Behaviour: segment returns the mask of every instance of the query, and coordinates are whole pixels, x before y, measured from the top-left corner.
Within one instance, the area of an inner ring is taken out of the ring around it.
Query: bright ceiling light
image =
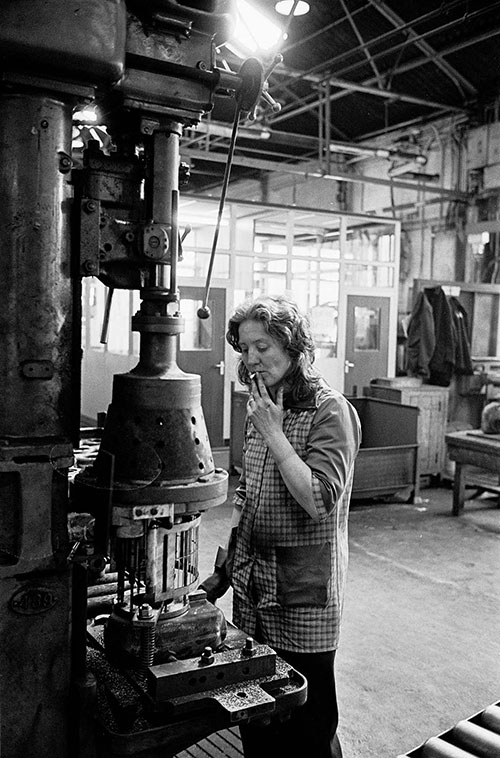
[[[261,51],[269,51],[276,47],[281,42],[283,31],[280,26],[258,10],[245,0],[238,0],[237,7],[237,15],[234,32],[226,46],[232,50],[241,57]]]
[[[279,13],[286,16],[290,15],[290,13],[294,5],[294,0],[279,0],[275,5],[275,10]],[[297,3],[293,13],[294,16],[299,16],[307,14],[309,12],[310,8],[309,4],[303,0],[299,0],[299,2]]]
[[[91,106],[77,110],[73,113],[73,120],[77,122],[81,122],[87,124],[96,123],[98,119],[97,113],[94,107]]]

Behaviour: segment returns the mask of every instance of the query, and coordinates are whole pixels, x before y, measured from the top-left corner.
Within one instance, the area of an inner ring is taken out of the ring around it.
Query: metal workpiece
[[[148,666],[163,664],[169,667],[171,661],[203,655],[206,648],[220,648],[226,636],[227,626],[222,611],[206,600],[206,593],[199,591],[183,595],[180,599],[152,607],[147,618],[141,615],[141,609],[147,604],[143,603],[130,611],[128,603],[115,603],[103,627],[104,633],[103,638],[107,655],[110,660],[131,670],[140,670],[144,668],[145,650],[144,639],[148,639]]]
[[[131,489],[136,481],[140,487],[150,483],[156,487],[194,483],[214,472],[214,464],[201,405],[201,389],[198,376],[188,375],[170,380],[145,378],[131,374],[115,377],[113,399],[108,411],[106,424],[100,448],[115,457],[115,481],[129,483]],[[98,454],[95,467],[98,474],[103,461]],[[164,502],[170,502],[166,490]]]
[[[104,758],[132,755],[150,758],[173,758],[177,753],[210,734],[236,724],[272,718],[286,718],[290,710],[304,704],[307,694],[306,680],[265,645],[257,646],[257,658],[249,664],[248,659],[241,654],[247,637],[230,625],[224,644],[213,652],[214,663],[210,664],[201,663],[201,655],[184,660],[149,667],[146,674],[138,670],[128,673],[114,666],[104,654],[102,643],[102,627],[88,627],[92,642],[88,650],[88,668],[95,676],[97,683],[100,727],[103,733],[101,747]],[[156,697],[157,687],[162,697]]]
[[[182,660],[149,668],[147,676],[148,692],[155,704],[160,707],[163,702],[239,683],[242,688],[247,680],[276,675],[276,654],[268,645],[258,645],[251,660],[244,654],[244,646],[214,653],[212,648],[204,649],[198,659]]]
[[[227,473],[215,468],[201,403],[201,384],[199,376],[183,372],[177,367],[175,334],[147,332],[141,335],[140,361],[129,373],[114,376],[112,401],[109,407],[99,452],[93,466],[76,479],[76,485],[99,488],[114,487],[116,504],[195,504],[199,512],[224,501],[227,493]],[[173,317],[165,317],[168,322],[174,321],[175,330],[180,320]],[[111,460],[113,465],[112,475],[109,468]]]

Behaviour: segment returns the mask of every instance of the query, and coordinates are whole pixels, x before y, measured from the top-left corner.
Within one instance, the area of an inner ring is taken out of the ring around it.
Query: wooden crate
[[[365,393],[370,397],[417,407],[420,412],[418,424],[419,460],[420,476],[439,476],[444,472],[446,452],[445,437],[447,422],[448,398],[448,388],[422,384],[414,386],[404,384],[405,377],[389,380],[393,383],[388,385],[388,380],[380,379],[373,380],[369,387],[365,388]]]

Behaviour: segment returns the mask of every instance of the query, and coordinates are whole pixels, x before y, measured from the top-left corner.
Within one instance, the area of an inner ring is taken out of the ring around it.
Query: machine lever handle
[[[210,317],[210,310],[208,306],[208,300],[210,289],[211,279],[215,256],[222,218],[232,163],[239,124],[241,112],[241,108],[238,103],[235,114],[233,124],[230,144],[224,173],[223,184],[219,204],[217,220],[212,243],[212,246],[208,269],[205,289],[202,306],[198,309],[197,314],[200,319],[205,319]]]
[[[109,328],[110,314],[114,289],[115,288],[109,287],[107,292],[105,305],[103,322],[102,326],[100,339],[100,343],[105,345],[107,342]]]

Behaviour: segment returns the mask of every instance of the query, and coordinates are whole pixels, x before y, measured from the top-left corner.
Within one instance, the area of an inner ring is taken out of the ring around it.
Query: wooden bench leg
[[[455,462],[455,469],[453,487],[453,500],[452,515],[456,516],[460,515],[464,508],[466,479],[465,474],[465,465],[459,462]]]

